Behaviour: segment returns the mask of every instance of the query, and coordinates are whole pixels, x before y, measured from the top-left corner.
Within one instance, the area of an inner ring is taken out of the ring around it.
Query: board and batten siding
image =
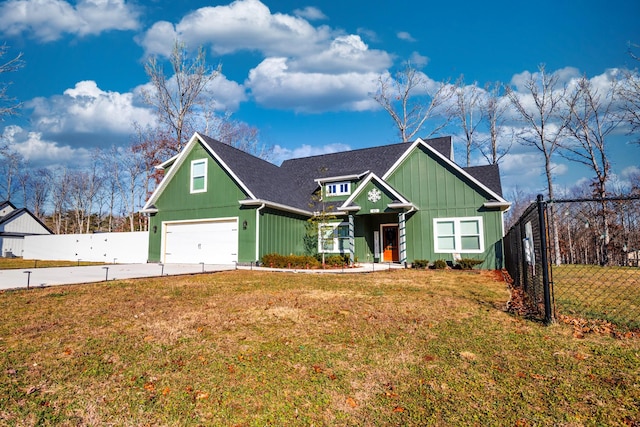
[[[306,233],[307,218],[300,215],[275,210],[266,208],[260,212],[260,229],[259,256],[261,257],[266,254],[275,253],[286,255],[292,254],[297,255],[301,255],[305,254],[304,240]]]
[[[434,252],[434,237],[433,218],[470,217],[479,216],[483,218],[484,247],[485,252],[481,254],[463,254],[463,256],[483,260],[482,268],[498,268],[502,266],[502,212],[498,209],[489,209],[482,207],[489,196],[470,180],[422,146],[418,146],[386,180],[390,185],[414,203],[419,210],[408,215],[406,227],[407,237],[407,255],[409,263],[415,259],[426,259],[433,261],[440,259],[453,261],[452,254]]]
[[[174,221],[225,218],[238,218],[238,262],[249,262],[254,260],[255,254],[255,208],[244,208],[239,205],[239,201],[248,197],[222,167],[201,144],[197,143],[187,155],[182,164],[173,166],[179,168],[158,199],[155,204],[159,211],[150,217],[149,262],[160,262],[162,258],[162,223],[166,221]],[[191,161],[207,158],[207,192],[190,193]],[[247,228],[243,229],[243,222],[247,221]]]

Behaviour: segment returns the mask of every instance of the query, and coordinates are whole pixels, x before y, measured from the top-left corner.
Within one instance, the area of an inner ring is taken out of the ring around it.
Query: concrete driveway
[[[19,269],[0,270],[0,290],[25,288],[29,287],[38,287],[71,284],[88,283],[124,279],[150,277],[157,277],[163,275],[178,275],[231,270],[237,267],[233,264],[229,265],[193,264],[158,264],[149,263],[145,264],[116,264],[89,266]]]

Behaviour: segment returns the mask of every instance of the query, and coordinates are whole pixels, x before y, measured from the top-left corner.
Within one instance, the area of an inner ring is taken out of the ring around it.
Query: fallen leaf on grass
[[[165,396],[169,394],[170,392],[170,388],[168,387],[164,387],[162,391],[162,395]]]
[[[353,398],[350,397],[346,399],[346,403],[351,407],[353,408],[357,407],[357,403],[356,402]]]
[[[394,412],[403,412],[406,410],[402,407],[398,406],[396,406],[393,411]]]
[[[464,358],[463,359],[472,361],[477,359],[477,358],[476,354],[466,351],[462,351],[464,352],[460,352],[460,357]]]
[[[195,399],[197,400],[201,400],[208,399],[209,397],[209,393],[201,391],[196,391],[195,394]]]
[[[30,395],[40,390],[40,387],[38,386],[30,386],[25,392],[26,395]]]
[[[144,384],[144,389],[150,392],[156,391],[155,390],[155,384],[152,382],[148,382]]]

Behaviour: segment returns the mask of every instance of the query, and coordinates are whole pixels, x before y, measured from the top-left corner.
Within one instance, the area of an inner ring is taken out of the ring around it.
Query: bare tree
[[[470,166],[471,160],[471,152],[476,145],[475,134],[483,120],[485,111],[482,107],[483,97],[483,91],[478,87],[477,82],[467,86],[464,81],[464,76],[460,76],[455,85],[455,96],[456,104],[453,113],[459,123],[464,134],[466,154],[466,166]]]
[[[447,125],[450,118],[450,114],[443,114],[442,109],[453,93],[451,86],[443,83],[431,83],[426,75],[408,63],[404,69],[395,74],[395,78],[390,75],[379,76],[377,92],[373,95],[373,99],[377,102],[388,112],[398,129],[401,138],[403,142],[411,141],[422,128],[426,121],[440,115],[443,122],[433,128],[428,135],[422,135],[426,138],[435,134]]]
[[[44,207],[49,198],[53,181],[53,175],[49,169],[41,168],[36,170],[31,176],[33,186],[32,187],[32,202],[33,212],[35,216],[41,219],[45,216]]]
[[[120,200],[122,204],[122,209],[126,212],[129,222],[129,227],[130,231],[135,231],[135,214],[140,206],[141,195],[146,197],[143,179],[145,172],[144,152],[137,149],[135,144],[131,144],[124,147],[112,147],[109,155],[111,162],[110,172],[120,195]]]
[[[629,133],[636,134],[640,133],[640,75],[638,74],[638,70],[626,70],[624,73],[624,79],[618,87],[618,94],[622,101],[624,121],[629,124],[630,128]],[[640,143],[640,138],[638,138],[635,143]]]
[[[214,118],[211,130],[212,136],[224,143],[263,159],[268,160],[273,152],[273,147],[263,143],[260,139],[260,133],[257,128],[244,122],[233,119],[231,113],[227,112],[226,114]]]
[[[493,84],[486,84],[484,98],[482,105],[484,112],[483,117],[486,123],[489,136],[477,143],[478,149],[489,164],[498,164],[509,152],[513,144],[514,137],[513,132],[510,136],[505,135],[504,126],[508,104],[502,96],[501,91],[503,87],[502,83],[497,82]]]
[[[561,154],[568,159],[584,165],[596,174],[593,184],[595,194],[601,199],[607,198],[607,185],[610,175],[610,162],[608,156],[607,136],[619,126],[622,120],[615,107],[618,82],[615,78],[611,79],[603,92],[594,86],[584,75],[577,82],[574,89],[566,98],[567,110],[563,118],[570,138],[563,141]],[[601,216],[603,231],[603,256],[602,263],[609,263],[607,254],[610,241],[609,218],[606,202],[601,200]]]
[[[4,179],[1,185],[4,189],[4,200],[10,201],[16,190],[14,186],[14,179],[18,179],[21,168],[24,161],[22,155],[19,153],[8,144],[4,144],[0,146],[0,175],[4,175]]]
[[[58,169],[55,173],[55,180],[56,184],[53,188],[52,195],[53,210],[52,219],[55,234],[59,234],[66,233],[67,229],[63,224],[63,220],[66,215],[69,203],[69,198],[70,176],[66,169]]]
[[[190,58],[184,43],[176,41],[169,59],[173,75],[166,77],[163,65],[159,63],[155,56],[150,57],[145,66],[145,70],[153,86],[153,91],[143,91],[144,100],[155,109],[159,123],[169,131],[173,137],[173,145],[163,147],[169,150],[169,155],[176,154],[183,148],[194,129],[194,118],[197,114],[198,106],[202,107],[204,102],[203,92],[207,85],[219,75],[221,67],[213,69],[207,65],[205,52],[202,46],[197,52],[195,58]]]
[[[15,98],[10,97],[7,92],[8,88],[11,84],[11,82],[0,84],[0,120],[5,116],[15,115],[22,104],[17,102]],[[18,55],[6,62],[0,64],[0,74],[2,74],[16,71],[24,66],[24,62],[22,59],[23,54],[19,53]],[[5,44],[0,45],[0,62],[1,62],[3,57],[8,53],[9,47]]]
[[[528,130],[519,135],[521,142],[525,145],[536,148],[544,157],[545,173],[547,181],[548,197],[554,199],[552,168],[552,158],[558,148],[561,137],[566,126],[566,122],[559,120],[559,114],[562,107],[566,90],[558,87],[558,75],[547,73],[544,65],[540,65],[537,73],[533,73],[524,84],[526,94],[520,94],[508,86],[506,90],[507,96],[518,113],[522,121]],[[553,206],[551,206],[551,223],[554,241],[555,262],[558,266],[561,262],[555,218],[553,214]]]

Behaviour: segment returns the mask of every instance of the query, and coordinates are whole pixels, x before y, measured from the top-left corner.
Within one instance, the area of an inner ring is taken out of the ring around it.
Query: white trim
[[[381,178],[385,181],[404,161],[408,157],[415,147],[421,145],[453,168],[489,194],[498,202],[508,204],[507,201],[485,185],[473,177],[453,161],[436,150],[419,137],[411,145],[389,169]]]
[[[333,182],[325,183],[324,187],[327,197],[331,197],[338,196],[347,195],[351,194],[351,181],[331,181]],[[333,186],[335,186],[336,192],[330,192],[329,189]],[[342,187],[344,184],[346,187],[346,191],[342,191]]]
[[[256,245],[255,246],[255,260],[258,261],[260,260],[259,255],[260,233],[260,213],[262,209],[266,206],[263,202],[256,210],[255,219],[256,223],[255,227],[256,231],[255,238]]]
[[[398,248],[398,261],[400,261],[400,244],[399,240],[400,236],[400,228],[399,223],[385,223],[380,225],[379,229],[380,235],[380,251],[379,262],[396,262],[392,260],[388,261],[384,260],[384,253],[385,251],[384,246],[385,236],[384,238],[383,227],[395,227],[397,230],[397,239],[396,243]]]
[[[455,253],[459,254],[470,253],[483,253],[485,249],[484,242],[484,232],[483,217],[479,216],[472,217],[453,217],[433,218],[433,231],[434,253]],[[467,250],[462,249],[461,242],[460,223],[463,221],[477,221],[479,230],[479,249]],[[438,239],[437,226],[439,222],[454,222],[454,249],[441,249],[438,245]]]
[[[365,172],[358,174],[347,175],[332,177],[317,178],[313,180],[320,185],[324,183],[340,181],[350,181],[359,179],[370,172],[369,170],[365,171]]]
[[[190,168],[190,194],[198,193],[202,193],[207,192],[208,182],[208,158],[202,158],[200,159],[196,159],[191,161]],[[204,185],[203,189],[194,189],[194,178],[200,178],[201,176],[204,180]],[[194,175],[194,166],[204,163],[204,172],[202,176],[199,175],[197,176]]]
[[[338,209],[350,210],[349,204],[351,204],[356,197],[363,192],[367,184],[373,180],[376,180],[377,183],[385,189],[398,199],[402,203],[409,205],[413,204],[410,202],[397,191],[388,184],[383,180],[378,177],[375,173],[370,173],[352,194]]]
[[[197,131],[178,155],[173,157],[161,165],[166,164],[172,160],[174,160],[175,164],[164,177],[160,183],[156,188],[146,203],[142,210],[146,210],[155,203],[184,161],[188,153],[197,142],[200,141],[207,152],[209,152],[220,164],[242,190],[252,199],[256,199],[252,192],[248,188],[202,138]]]
[[[318,253],[337,254],[349,253],[349,247],[350,242],[349,237],[349,222],[342,221],[340,222],[336,221],[330,222],[318,223]],[[322,244],[325,240],[322,236],[322,227],[332,227],[334,235],[336,230],[340,227],[347,227],[347,237],[334,237],[328,240],[333,240],[333,250],[325,250]],[[343,249],[344,250],[340,251],[339,244],[340,239],[347,242],[347,248],[343,243]]]
[[[180,220],[176,220],[162,221],[161,226],[161,259],[164,264],[166,261],[166,240],[167,226],[171,225],[184,224],[193,223],[191,224],[201,223],[224,222],[235,222],[236,226],[236,230],[238,239],[238,252],[239,250],[239,232],[238,228],[239,222],[239,217],[224,217],[220,218],[206,218],[200,219]],[[238,258],[238,254],[236,254],[236,258]]]
[[[239,204],[243,206],[253,206],[265,204],[268,207],[274,208],[289,212],[311,217],[314,216],[313,212],[300,209],[277,203],[272,202],[262,199],[247,199],[243,200],[239,200]]]
[[[488,201],[483,204],[483,207],[488,208],[500,208],[501,211],[508,210],[512,203],[508,202]]]

